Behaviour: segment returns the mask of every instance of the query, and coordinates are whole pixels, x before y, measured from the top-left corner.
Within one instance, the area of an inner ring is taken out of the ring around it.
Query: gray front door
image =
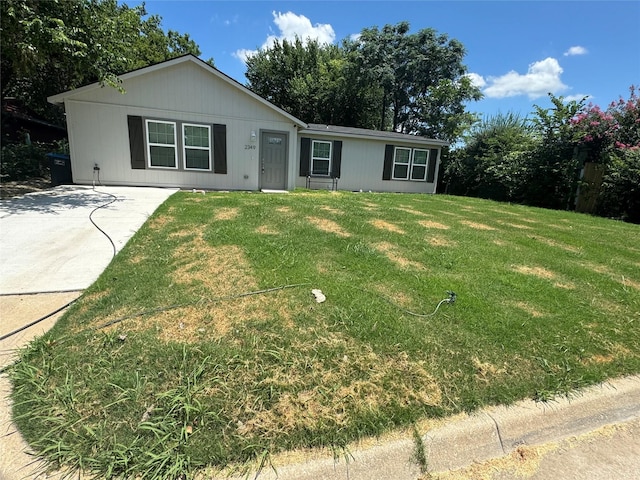
[[[261,166],[261,178],[260,187],[264,189],[285,190],[286,188],[288,141],[288,134],[282,132],[278,133],[272,132],[262,132],[260,144]]]

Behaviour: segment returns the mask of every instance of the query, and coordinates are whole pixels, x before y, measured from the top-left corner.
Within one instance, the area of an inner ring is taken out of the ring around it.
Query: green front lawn
[[[162,206],[50,333],[32,343],[12,370],[16,422],[33,447],[51,461],[98,472],[99,476],[147,474],[150,478],[176,478],[205,465],[221,466],[259,459],[286,449],[326,446],[339,452],[355,439],[413,425],[420,420],[527,398],[546,400],[607,378],[640,372],[640,227],[582,215],[448,196],[313,192],[301,192],[284,195],[248,193],[177,193]],[[449,290],[458,298],[429,317]],[[327,302],[317,304],[310,289],[322,289]]]

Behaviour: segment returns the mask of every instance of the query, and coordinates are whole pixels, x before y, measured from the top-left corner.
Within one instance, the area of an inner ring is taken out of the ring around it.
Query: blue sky
[[[578,99],[588,95],[590,101],[604,108],[621,95],[627,99],[630,84],[640,85],[640,1],[445,1],[212,1],[146,0],[147,13],[161,15],[163,28],[188,33],[200,46],[203,60],[213,57],[217,68],[242,83],[246,83],[243,57],[277,38],[312,37],[324,42],[337,43],[367,27],[393,24],[405,20],[410,22],[412,33],[427,27],[463,42],[467,52],[464,63],[485,96],[483,100],[469,104],[469,110],[484,115],[512,111],[525,116],[534,110],[533,104],[548,108],[547,92]],[[141,2],[125,1],[131,7]]]

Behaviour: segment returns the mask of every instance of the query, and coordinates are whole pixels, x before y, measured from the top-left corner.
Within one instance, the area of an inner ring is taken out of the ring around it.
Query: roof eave
[[[450,143],[446,141],[410,135],[406,135],[407,138],[396,137],[392,137],[377,135],[375,130],[371,130],[372,134],[340,132],[329,130],[320,130],[307,128],[303,128],[299,133],[306,134],[324,136],[357,138],[364,139],[373,139],[381,141],[396,141],[408,143],[418,143],[444,147],[450,145]]]

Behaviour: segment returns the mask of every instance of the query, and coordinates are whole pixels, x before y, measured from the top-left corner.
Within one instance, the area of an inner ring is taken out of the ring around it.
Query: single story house
[[[91,184],[99,173],[101,183],[113,185],[158,186],[220,190],[291,190],[297,187],[403,192],[435,193],[441,149],[447,142],[404,134],[306,123],[279,108],[193,55],[186,55],[120,75],[124,93],[96,83],[49,97],[48,102],[64,106],[69,137],[73,182],[80,184]]]

